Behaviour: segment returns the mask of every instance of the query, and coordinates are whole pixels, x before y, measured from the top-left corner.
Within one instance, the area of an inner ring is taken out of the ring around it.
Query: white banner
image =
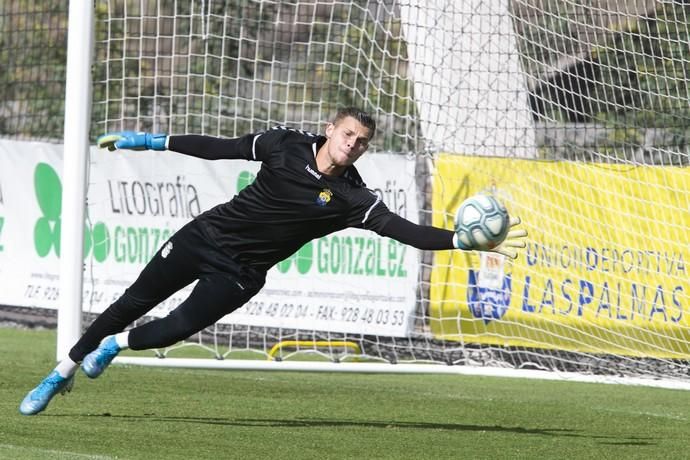
[[[61,188],[59,176],[54,172],[61,170],[61,148],[50,144],[0,141],[0,303],[8,305],[57,308],[59,292],[59,273],[57,257],[47,255],[59,248],[59,217],[61,209]]]
[[[131,284],[145,264],[167,238],[196,215],[231,198],[237,191],[251,182],[260,164],[246,161],[205,161],[169,152],[109,152],[93,148],[91,154],[85,246],[84,311],[101,312]],[[349,229],[311,242],[269,271],[266,287],[246,305],[220,321],[227,323],[398,336],[407,336],[410,315],[415,308],[419,251],[371,232]],[[60,236],[62,145],[0,141],[0,304],[57,308],[59,297],[59,240]],[[413,162],[401,156],[378,154],[364,156],[357,165],[369,187],[376,190],[390,209],[415,222],[418,214]],[[189,294],[190,287],[176,294],[153,310],[152,314],[165,315]]]
[[[244,324],[396,336],[406,336],[410,326],[409,319],[415,308],[419,261],[418,250],[368,231],[347,229],[310,242],[292,256],[269,271],[266,287],[246,305],[231,315],[232,321]],[[358,169],[368,186],[380,194],[389,209],[414,222],[418,222],[414,163],[403,156],[376,154],[362,157],[357,163]]]

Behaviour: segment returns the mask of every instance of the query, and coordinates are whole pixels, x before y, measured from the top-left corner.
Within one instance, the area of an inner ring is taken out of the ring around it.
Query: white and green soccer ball
[[[504,241],[509,230],[510,224],[509,214],[504,205],[497,200],[494,196],[486,194],[477,194],[466,199],[457,210],[455,217],[455,231],[458,241],[463,248],[483,251],[493,249]]]

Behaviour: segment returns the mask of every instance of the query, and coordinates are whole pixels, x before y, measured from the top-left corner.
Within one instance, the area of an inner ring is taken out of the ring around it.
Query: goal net
[[[687,270],[690,197],[689,6],[685,2],[605,0],[587,2],[539,0],[211,1],[178,2],[110,0],[96,2],[92,139],[107,131],[126,130],[233,137],[282,125],[318,133],[337,108],[352,105],[371,111],[380,126],[369,153],[357,164],[364,179],[394,211],[417,223],[452,228],[452,215],[464,198],[484,190],[496,194],[529,231],[528,245],[515,262],[493,254],[455,251],[421,252],[370,233],[348,230],[311,242],[270,271],[265,289],[244,307],[185,342],[155,353],[165,357],[247,358],[289,361],[315,356],[327,362],[402,364],[443,364],[454,369],[533,370],[559,375],[591,375],[688,384],[690,282]],[[84,313],[97,314],[124,290],[167,236],[202,211],[229,199],[252,180],[260,165],[249,162],[205,162],[169,153],[106,153],[93,150],[90,164]],[[151,317],[165,315],[189,292],[184,290],[152,311]]]

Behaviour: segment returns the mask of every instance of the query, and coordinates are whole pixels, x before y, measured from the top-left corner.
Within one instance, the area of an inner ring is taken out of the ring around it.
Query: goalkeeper
[[[213,324],[251,299],[264,285],[266,273],[272,266],[291,255],[309,241],[348,227],[364,228],[423,250],[473,249],[461,245],[451,230],[415,224],[391,212],[377,194],[367,188],[353,164],[367,149],[376,129],[375,120],[368,114],[352,107],[338,110],[333,120],[327,124],[323,136],[283,127],[231,139],[194,135],[169,136],[162,134],[123,132],[106,134],[98,139],[98,146],[107,149],[168,150],[208,160],[241,159],[263,162],[255,181],[230,201],[206,211],[181,228],[160,248],[130,287],[91,324],[63,361],[25,397],[20,406],[20,413],[30,415],[42,412],[56,394],[70,390],[78,366],[91,378],[98,377],[122,349],[140,350],[167,347]],[[168,315],[123,332],[125,328],[176,292],[198,279],[192,293]],[[518,247],[524,247],[525,230],[513,230],[495,251],[514,258]]]

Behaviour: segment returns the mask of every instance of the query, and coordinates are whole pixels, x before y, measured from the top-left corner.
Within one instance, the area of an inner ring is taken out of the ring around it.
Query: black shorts
[[[134,328],[129,332],[129,348],[139,350],[169,346],[209,326],[246,303],[264,286],[266,273],[238,263],[230,254],[226,253],[208,236],[200,222],[194,220],[183,227],[164,243],[144,268],[134,283],[107,309],[94,321],[70,352],[70,358],[78,363],[87,354],[96,348],[102,339],[109,335],[120,332],[169,297],[193,282],[198,281],[189,296],[166,316]]]

